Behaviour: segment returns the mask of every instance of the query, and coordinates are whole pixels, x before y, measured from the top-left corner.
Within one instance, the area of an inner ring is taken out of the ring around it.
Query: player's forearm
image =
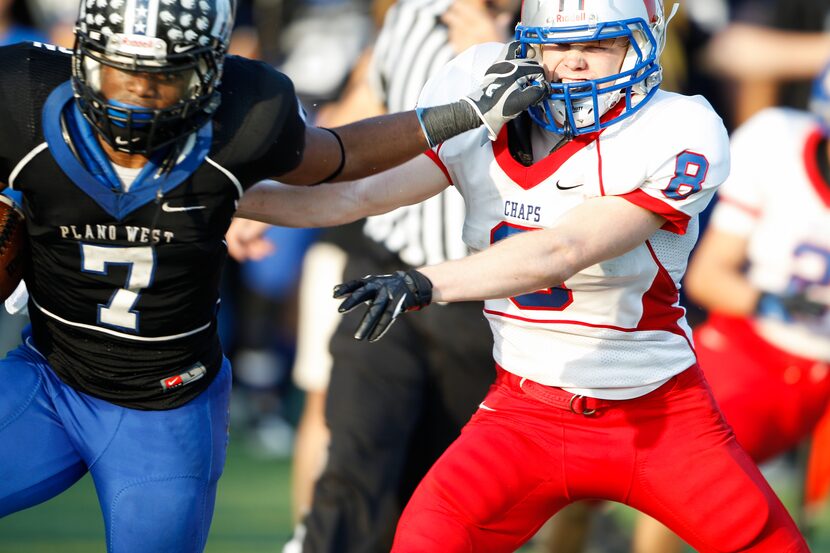
[[[560,285],[579,271],[597,263],[620,256],[644,243],[666,221],[662,217],[617,197],[608,196],[589,200],[568,212],[551,228],[526,232],[501,240],[486,250],[461,260],[419,269],[434,283],[433,297],[435,301],[466,301],[509,297]]]
[[[333,180],[342,181],[358,179],[375,174],[399,165],[413,158],[427,150],[431,144],[436,144],[457,135],[480,126],[481,122],[472,107],[466,102],[459,101],[454,103],[428,108],[420,121],[415,111],[385,115],[360,121],[335,129],[343,143],[345,155],[345,162],[342,172]]]
[[[767,57],[773,55],[771,50],[764,52],[764,58],[758,58],[759,64],[746,68],[748,78],[766,76],[783,80],[790,79],[806,79],[813,78],[824,66],[830,53],[830,34],[823,33],[778,32],[768,40],[764,37],[760,42],[772,48],[775,44],[777,47],[788,46],[776,50],[777,55],[771,59]]]
[[[367,119],[334,129],[342,140],[345,154],[345,162],[342,172],[335,180],[340,181],[352,180],[378,173],[402,163],[425,151],[429,147],[418,120],[414,112],[404,112]]]
[[[248,189],[239,203],[235,216],[287,227],[308,228],[335,226],[352,222],[368,215],[366,204],[362,204],[356,196],[355,183],[324,184],[313,187],[302,187],[287,185],[273,181],[263,181]]]
[[[824,66],[830,53],[830,33],[822,33],[786,31],[756,25],[734,24],[710,41],[706,51],[706,59],[710,68],[722,75],[743,79],[761,80],[768,79],[777,80],[788,79],[811,78]]]
[[[737,316],[749,316],[754,313],[760,296],[760,291],[749,283],[745,278],[738,276],[722,277],[709,286],[709,290],[694,295],[690,294],[690,298],[706,309],[728,315]]]
[[[719,228],[716,221],[709,228],[702,238],[689,265],[684,283],[688,298],[708,310],[735,316],[748,316],[754,312],[760,292],[746,277],[745,270],[749,240],[747,236],[726,231]]]
[[[504,298],[559,285],[576,272],[580,260],[575,245],[559,238],[549,229],[521,234],[504,240],[483,251],[459,260],[423,267],[418,270],[428,277],[433,285],[433,301],[454,302]]]
[[[345,224],[365,217],[385,213],[401,206],[419,203],[441,192],[449,184],[444,174],[428,156],[419,156],[414,159],[389,171],[354,181],[330,183],[309,187],[288,185],[274,181],[262,181],[248,190],[240,201],[236,216],[282,226],[297,227],[324,227]]]
[[[759,290],[753,286],[741,272],[727,267],[719,267],[709,259],[695,257],[698,262],[691,265],[685,282],[687,295],[691,300],[707,310],[734,316],[748,316],[754,313],[760,294]]]

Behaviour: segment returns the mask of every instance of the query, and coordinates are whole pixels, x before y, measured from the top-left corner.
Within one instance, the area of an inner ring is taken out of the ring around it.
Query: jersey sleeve
[[[302,160],[305,144],[305,120],[291,81],[287,76],[260,62],[228,56],[222,90],[222,102],[219,110],[214,118],[215,140],[220,146],[220,150],[214,154],[215,160],[228,167],[239,179],[244,189],[267,177],[276,177],[294,169]]]
[[[683,97],[684,101],[652,114],[655,129],[645,137],[643,146],[647,148],[644,154],[648,156],[646,177],[638,188],[620,195],[628,201],[660,215],[667,220],[662,229],[679,234],[685,234],[690,219],[704,210],[729,172],[730,163],[728,134],[721,120],[704,99]]]
[[[740,236],[749,236],[755,227],[764,205],[765,188],[764,184],[770,179],[764,174],[768,169],[764,160],[777,160],[779,155],[774,151],[775,143],[769,139],[786,127],[786,112],[778,109],[767,109],[755,115],[734,132],[731,144],[732,168],[729,177],[719,191],[719,201],[712,215],[711,224],[720,230]]]

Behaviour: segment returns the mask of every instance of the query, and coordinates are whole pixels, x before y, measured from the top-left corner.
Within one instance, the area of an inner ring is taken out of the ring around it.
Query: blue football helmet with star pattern
[[[217,87],[221,79],[223,62],[229,45],[236,4],[234,0],[82,0],[78,19],[75,28],[76,41],[73,53],[72,84],[79,107],[84,116],[109,145],[121,152],[148,155],[185,137],[206,123],[218,107],[220,99]],[[106,98],[102,95],[100,72],[103,64],[123,71],[154,75],[161,79],[172,74],[186,79],[189,84],[180,101],[169,107],[154,109],[128,104]]]

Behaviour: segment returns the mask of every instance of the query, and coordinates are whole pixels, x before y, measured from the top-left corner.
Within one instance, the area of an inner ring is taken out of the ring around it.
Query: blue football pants
[[[165,411],[145,411],[126,408],[81,393],[62,382],[28,340],[0,362],[0,517],[36,505],[66,490],[89,471],[94,481],[106,528],[107,552],[112,553],[199,553],[204,549],[213,513],[218,480],[224,468],[229,422],[228,413],[231,379],[229,362],[225,360],[222,369],[205,392],[181,407]]]

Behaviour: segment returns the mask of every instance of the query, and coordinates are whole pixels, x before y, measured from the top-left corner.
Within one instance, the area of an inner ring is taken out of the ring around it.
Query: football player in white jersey
[[[785,108],[769,108],[759,113],[735,131],[732,141],[732,172],[720,191],[711,222],[691,263],[686,282],[689,297],[711,312],[707,322],[694,330],[697,355],[718,404],[740,443],[758,464],[790,449],[810,433],[825,411],[830,397],[830,154],[827,135],[830,128],[830,66],[815,80],[811,113]],[[666,530],[646,521],[639,524],[638,539],[643,541],[637,553],[681,551],[682,545]]]
[[[369,303],[355,338],[377,340],[400,313],[425,307],[431,302],[483,301],[492,327],[498,378],[476,414],[418,487],[399,522],[393,552],[508,552],[516,550],[554,513],[572,501],[597,497],[627,504],[664,522],[700,552],[804,552],[809,550],[790,517],[723,419],[698,368],[684,309],[678,304],[678,286],[697,235],[699,215],[729,171],[728,137],[720,119],[704,99],[659,91],[661,52],[666,22],[659,0],[525,0],[516,38],[505,54],[540,60],[551,94],[512,124],[466,133],[377,178],[269,195],[278,184],[262,184],[262,194],[245,194],[238,215],[288,225],[331,225],[425,199],[451,184],[457,186],[468,206],[463,238],[476,253],[464,259],[388,275],[373,275],[338,286],[334,294],[345,298],[340,311]],[[431,105],[487,79],[485,71],[503,46],[485,43],[456,58],[426,85],[419,105]],[[482,95],[499,92],[484,85]]]

